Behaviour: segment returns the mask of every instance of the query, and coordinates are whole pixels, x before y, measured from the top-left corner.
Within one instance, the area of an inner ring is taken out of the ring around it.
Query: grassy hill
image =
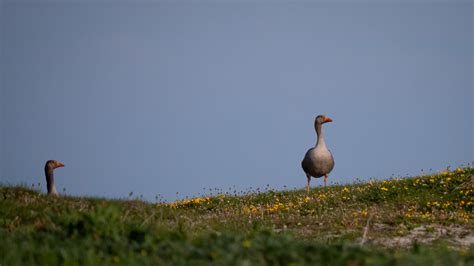
[[[0,187],[0,265],[53,265],[57,264],[74,265],[165,265],[299,265],[303,264],[346,265],[474,265],[474,216],[472,211],[474,202],[473,168],[463,168],[431,175],[313,189],[309,195],[303,190],[289,191],[255,190],[239,196],[225,194],[170,203],[151,204],[136,200],[112,200],[71,197],[48,197],[35,190],[21,187]]]

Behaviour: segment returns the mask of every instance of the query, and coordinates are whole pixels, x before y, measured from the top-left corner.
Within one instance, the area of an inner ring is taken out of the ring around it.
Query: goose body
[[[322,129],[322,124],[333,121],[330,118],[322,115],[318,115],[315,120],[315,128],[317,135],[317,141],[315,146],[307,151],[301,164],[304,171],[307,177],[308,183],[307,189],[309,193],[311,177],[319,178],[323,176],[325,177],[324,181],[324,185],[326,186],[328,175],[333,169],[335,164],[334,159],[331,153],[327,147],[323,136]]]
[[[334,160],[332,155],[330,151],[325,147],[316,147],[308,150],[303,160],[302,165],[304,172],[308,174],[313,177],[318,178],[330,173],[334,166]]]

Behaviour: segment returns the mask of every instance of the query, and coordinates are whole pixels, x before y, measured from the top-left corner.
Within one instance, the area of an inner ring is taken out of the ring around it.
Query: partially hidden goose
[[[334,159],[331,153],[327,148],[324,139],[322,131],[322,124],[329,122],[332,122],[332,119],[324,115],[318,115],[315,119],[314,125],[317,135],[317,139],[315,147],[311,148],[307,151],[303,160],[301,164],[304,171],[307,177],[308,184],[307,185],[307,190],[309,194],[310,188],[310,183],[311,177],[319,178],[324,176],[324,186],[327,186],[327,181],[328,175],[333,169],[335,164]]]
[[[54,179],[54,169],[65,166],[64,164],[55,160],[48,160],[45,165],[45,174],[46,178],[48,195],[58,195],[58,193],[55,186]]]

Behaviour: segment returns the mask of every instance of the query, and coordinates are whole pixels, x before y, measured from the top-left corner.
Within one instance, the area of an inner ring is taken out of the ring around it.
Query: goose
[[[331,153],[327,148],[324,139],[322,131],[322,124],[333,121],[332,119],[324,115],[319,115],[315,118],[314,125],[316,131],[317,137],[316,145],[312,148],[307,151],[303,160],[301,164],[304,171],[307,177],[307,190],[309,194],[310,188],[310,183],[311,177],[319,178],[324,176],[324,186],[327,186],[327,181],[328,175],[334,167],[334,159]]]
[[[58,194],[54,182],[54,169],[65,166],[64,164],[55,160],[48,160],[45,165],[45,174],[46,178],[48,195],[53,195],[57,196]]]

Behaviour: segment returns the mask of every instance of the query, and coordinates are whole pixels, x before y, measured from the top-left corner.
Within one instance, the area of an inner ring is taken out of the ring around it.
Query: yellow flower
[[[256,213],[258,210],[255,206],[251,205],[249,206],[244,206],[242,210],[243,210],[243,212],[248,214],[252,213]]]
[[[386,191],[390,190],[389,189],[385,187],[381,187],[381,190]]]
[[[252,244],[250,240],[245,240],[242,242],[242,246],[245,248],[250,248]]]
[[[172,208],[187,207],[203,204],[201,203],[208,203],[212,200],[211,199],[210,197],[206,197],[204,198],[196,198],[188,200],[184,200],[178,201],[168,204],[168,206]]]

